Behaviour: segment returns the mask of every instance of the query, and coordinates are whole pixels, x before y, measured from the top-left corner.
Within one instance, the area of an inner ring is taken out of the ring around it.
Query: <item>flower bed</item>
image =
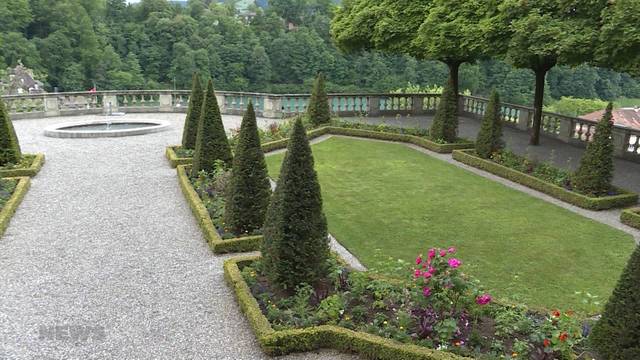
[[[30,177],[17,177],[15,178],[4,178],[0,179],[0,235],[2,235],[8,226],[11,219],[30,186]]]
[[[21,161],[17,164],[10,164],[0,167],[0,177],[21,177],[25,176],[30,177],[35,176],[40,170],[44,163],[45,159],[44,154],[23,154]]]
[[[568,185],[570,174],[564,171],[545,164],[536,164],[516,155],[506,153],[499,158],[485,159],[476,156],[474,150],[455,150],[453,154],[453,159],[537,190],[564,201],[583,208],[593,210],[601,210],[632,205],[638,202],[638,195],[619,188],[614,188],[611,195],[596,197],[587,196],[571,190]]]
[[[271,355],[279,355],[325,347],[357,353],[367,358],[384,359],[459,359],[465,357],[528,359],[570,359],[583,339],[582,321],[571,312],[564,313],[555,310],[549,314],[534,313],[520,306],[507,306],[494,303],[490,295],[477,290],[476,283],[461,271],[462,262],[454,256],[455,250],[430,249],[426,258],[418,257],[410,280],[396,280],[350,270],[331,259],[331,277],[319,284],[299,286],[295,291],[285,291],[272,287],[262,272],[259,257],[247,257],[228,260],[225,264],[225,278],[234,289],[242,310],[247,316],[264,351]]]
[[[634,208],[632,209],[627,209],[622,211],[621,216],[621,222],[625,224],[635,228],[640,229],[640,208]]]
[[[259,235],[253,236],[237,237],[233,237],[224,231],[224,227],[220,219],[220,207],[224,205],[222,197],[213,192],[207,195],[204,201],[197,192],[192,181],[188,175],[191,167],[184,165],[178,165],[177,169],[180,186],[189,204],[191,209],[199,224],[209,245],[214,253],[224,253],[253,251],[258,249],[263,237]],[[200,191],[205,191],[211,180],[201,178]],[[210,213],[214,214],[213,219]],[[217,223],[214,223],[214,218]]]

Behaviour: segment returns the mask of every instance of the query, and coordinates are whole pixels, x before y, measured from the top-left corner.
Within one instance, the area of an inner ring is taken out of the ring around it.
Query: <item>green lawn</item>
[[[375,249],[383,249],[385,254],[410,261],[430,247],[456,246],[468,272],[476,277],[497,296],[521,301],[533,307],[542,307],[580,310],[585,308],[575,291],[586,291],[599,296],[602,302],[607,299],[634,246],[630,235],[499,184],[401,145],[353,139],[333,138],[312,146],[323,193],[324,205],[331,233],[366,265],[375,263]],[[271,177],[277,178],[283,154],[267,157]]]

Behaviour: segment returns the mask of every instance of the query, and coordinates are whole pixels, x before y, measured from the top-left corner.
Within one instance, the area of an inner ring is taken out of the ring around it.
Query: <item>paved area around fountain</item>
[[[125,120],[165,120],[172,124],[171,130],[147,135],[122,138],[78,139],[58,139],[45,137],[42,130],[50,124],[86,120],[101,120],[99,116],[73,117],[14,121],[24,152],[45,152],[47,160],[0,241],[0,359],[266,359],[223,278],[222,263],[225,257],[215,256],[209,250],[177,184],[175,169],[170,168],[164,157],[164,147],[179,142],[184,114],[140,114],[124,116]],[[329,351],[292,355],[283,359],[352,359],[352,356]],[[239,127],[240,117],[224,116],[228,128]]]

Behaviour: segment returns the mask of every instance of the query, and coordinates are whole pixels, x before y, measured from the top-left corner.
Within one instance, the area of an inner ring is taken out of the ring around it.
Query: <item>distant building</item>
[[[8,68],[7,71],[7,75],[2,79],[0,79],[0,87],[5,95],[29,94],[37,94],[44,93],[43,82],[34,79],[33,71],[24,66],[20,61],[14,69]]]
[[[615,125],[619,126],[633,129],[640,130],[640,110],[639,106],[634,108],[626,108],[614,109],[612,113],[613,120]],[[604,113],[604,110],[600,110],[592,113],[580,116],[580,118],[595,122],[598,122],[602,117]]]

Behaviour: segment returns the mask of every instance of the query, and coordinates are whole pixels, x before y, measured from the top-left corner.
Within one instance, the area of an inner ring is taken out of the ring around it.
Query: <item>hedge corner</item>
[[[204,204],[190,182],[188,174],[189,165],[177,165],[177,172],[181,189],[199,225],[203,232],[204,236],[212,251],[217,254],[254,251],[258,250],[262,241],[262,236],[253,236],[229,239],[221,239]]]
[[[640,230],[640,208],[629,208],[631,209],[626,209],[622,211],[620,219],[622,223]]]
[[[36,153],[38,154],[33,154],[34,158],[30,165],[27,167],[22,168],[4,169],[0,169],[0,177],[32,177],[36,176],[44,164],[45,160],[45,156],[41,153]],[[22,154],[25,155],[32,155],[30,154]]]
[[[172,168],[176,168],[179,165],[186,165],[191,164],[192,160],[192,158],[188,157],[178,157],[176,150],[182,146],[179,145],[176,145],[172,146],[168,146],[166,149],[165,154]]]

